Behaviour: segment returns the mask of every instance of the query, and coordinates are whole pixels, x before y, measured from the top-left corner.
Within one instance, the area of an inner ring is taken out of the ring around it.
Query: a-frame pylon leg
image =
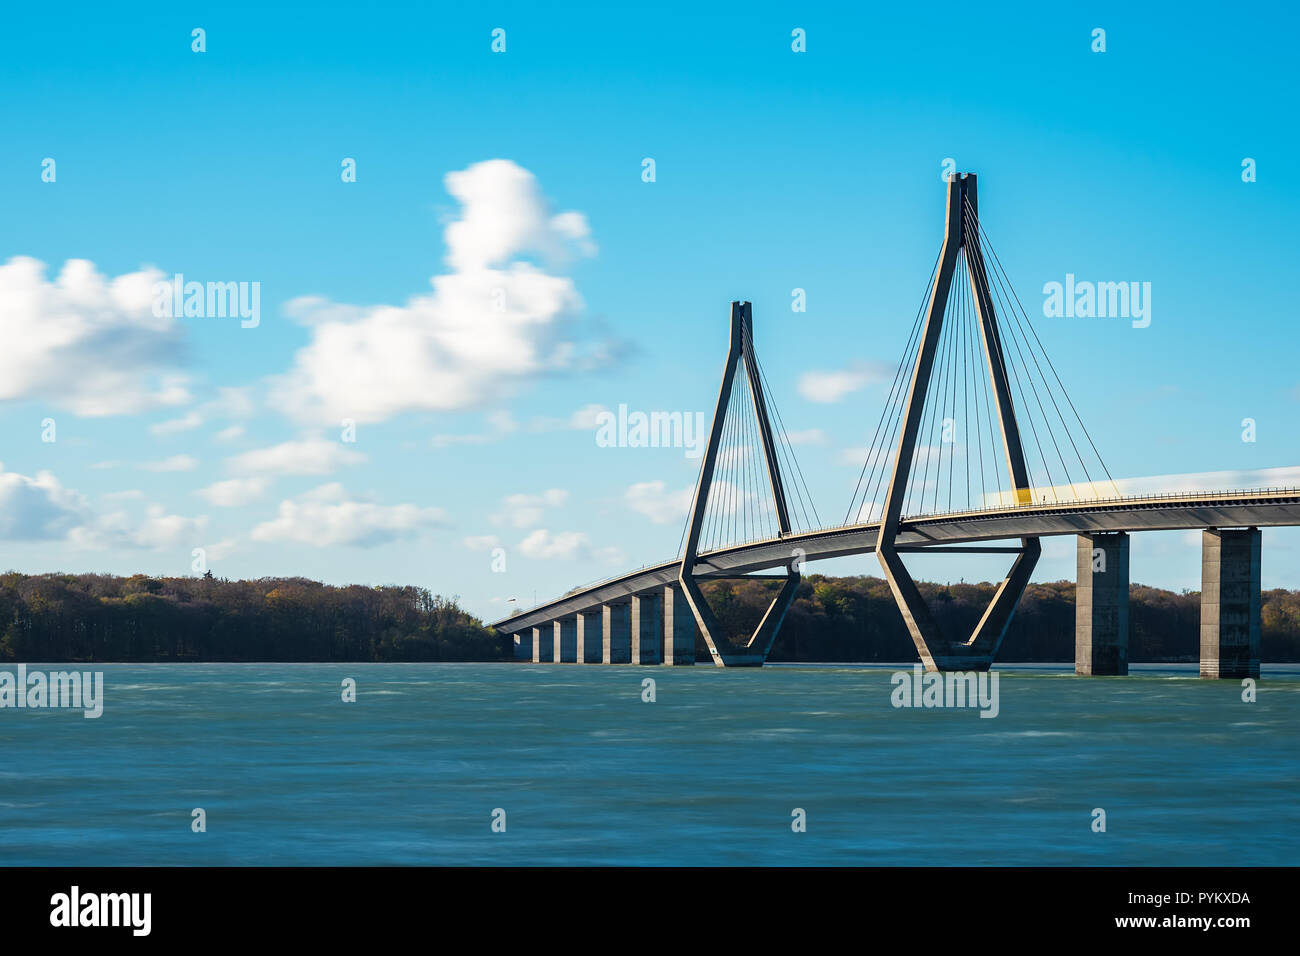
[[[797,557],[793,555],[783,587],[768,609],[758,627],[743,645],[737,646],[727,640],[717,619],[699,587],[694,574],[701,530],[710,492],[725,420],[736,372],[743,360],[754,404],[762,450],[780,532],[783,536],[791,530],[784,490],[760,377],[753,356],[751,303],[733,301],[731,311],[730,343],[707,446],[704,454],[689,516],[685,548],[679,572],[680,585],[716,666],[760,666],[765,662],[801,580]]]
[[[1000,427],[1005,460],[1017,504],[1030,502],[1030,486],[1008,381],[1002,345],[980,248],[976,216],[978,208],[975,174],[960,174],[949,178],[946,230],[906,402],[900,438],[884,508],[877,545],[876,554],[926,670],[986,670],[992,665],[1009,623],[1042,551],[1036,538],[1022,538],[1020,552],[972,635],[964,641],[943,636],[896,549],[903,502],[955,267],[960,254],[964,252],[979,319],[980,335]]]

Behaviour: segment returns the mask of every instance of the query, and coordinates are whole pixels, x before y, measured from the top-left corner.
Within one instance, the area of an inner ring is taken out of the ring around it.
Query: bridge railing
[[[909,515],[902,516],[905,521],[939,519],[957,516],[975,516],[1018,511],[1052,510],[1073,505],[1098,505],[1149,502],[1168,500],[1221,500],[1227,498],[1248,498],[1261,495],[1292,495],[1300,497],[1300,487],[1281,486],[1260,488],[1158,493],[1030,503],[1011,509],[1005,507]],[[515,611],[510,618],[532,612],[570,596],[613,583],[638,573],[671,563],[671,560],[646,564],[618,574],[593,580],[568,590],[558,598]],[[725,548],[718,548],[708,552],[701,552],[700,556],[745,546],[820,533],[865,528],[880,523],[876,520],[846,524],[830,525],[811,531],[792,532],[776,538],[762,538],[728,544]]]
[[[1075,505],[1098,505],[1143,502],[1154,502],[1164,500],[1221,500],[1227,498],[1248,498],[1260,495],[1300,495],[1300,488],[1283,486],[1242,489],[1225,489],[1213,491],[1164,492],[1141,495],[1127,495],[1032,502],[1011,508],[1006,507],[906,515],[904,520],[943,518],[958,515],[974,515],[1014,511],[1055,509]]]

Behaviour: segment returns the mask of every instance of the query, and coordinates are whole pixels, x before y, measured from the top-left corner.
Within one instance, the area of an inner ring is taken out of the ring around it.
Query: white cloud
[[[802,396],[810,401],[821,403],[833,403],[842,400],[846,395],[883,379],[890,373],[890,368],[881,363],[857,361],[842,370],[816,370],[805,373],[798,380],[797,389]]]
[[[625,493],[625,500],[632,509],[657,524],[666,524],[684,521],[690,506],[694,490],[691,485],[676,491],[667,491],[665,482],[660,480],[632,484]]]
[[[208,522],[208,517],[187,518],[183,516],[167,514],[161,505],[152,505],[147,510],[145,519],[134,528],[130,536],[133,543],[138,547],[158,550],[186,546],[196,546]]]
[[[218,387],[217,397],[188,412],[183,416],[150,426],[151,433],[162,437],[199,427],[211,418],[245,418],[254,414],[256,408],[250,387]],[[237,437],[245,431],[242,425],[233,425],[217,434],[218,440],[226,440],[222,436]]]
[[[533,251],[557,262],[568,249],[592,253],[586,219],[579,213],[552,214],[533,175],[511,161],[495,158],[446,175],[446,188],[461,204],[460,216],[445,228],[447,259],[451,272],[431,278],[432,293],[410,297],[404,305],[342,306],[314,297],[296,299],[286,307],[290,315],[311,327],[311,342],[297,353],[292,369],[272,383],[272,403],[300,421],[333,424],[344,417],[372,423],[412,410],[450,411],[473,407],[508,396],[522,384],[542,374],[581,368],[585,363],[577,343],[562,336],[562,328],[583,306],[574,283],[518,258]]]
[[[208,561],[220,561],[234,553],[238,546],[234,539],[226,538],[216,543],[203,546],[205,552],[205,556]]]
[[[547,529],[539,528],[530,533],[519,545],[519,551],[527,557],[554,560],[595,560],[603,564],[620,565],[625,561],[622,552],[615,548],[593,549],[587,535],[580,532],[561,532],[553,534]]]
[[[463,542],[466,547],[472,550],[479,551],[486,551],[500,546],[500,539],[495,535],[481,535],[464,537]]]
[[[175,318],[153,316],[153,285],[165,278],[159,270],[149,269],[109,278],[97,272],[93,262],[70,258],[53,281],[46,279],[46,264],[29,257],[14,257],[0,267],[0,363],[0,400],[36,398],[87,417],[129,414],[190,401],[185,378],[176,372],[183,359],[183,331]]]
[[[609,411],[605,405],[592,403],[584,406],[573,413],[570,418],[569,424],[571,428],[582,430],[595,430],[600,424],[601,416]]]
[[[228,427],[218,432],[213,436],[215,440],[220,441],[227,442],[235,440],[243,436],[246,430],[243,425],[236,424]]]
[[[188,517],[168,514],[161,505],[150,505],[143,519],[134,518],[123,510],[87,517],[84,523],[68,532],[67,541],[73,548],[93,550],[153,549],[158,550],[181,548],[189,549],[200,545],[208,520],[207,516]]]
[[[807,429],[807,430],[788,432],[786,437],[791,446],[816,445],[824,445],[829,441],[828,437],[822,429],[818,428]]]
[[[251,537],[258,542],[289,541],[320,547],[344,545],[370,547],[415,536],[423,531],[448,526],[447,516],[443,509],[405,504],[385,506],[369,501],[349,498],[339,483],[329,483],[293,499],[280,502],[277,517],[254,528]]]
[[[0,540],[60,540],[81,522],[86,506],[85,500],[74,492],[64,489],[51,472],[41,471],[33,478],[13,472],[6,472],[0,464]]]
[[[255,500],[264,495],[270,484],[270,479],[264,476],[256,476],[245,478],[236,478],[217,482],[193,492],[215,506],[224,507],[237,507]]]
[[[536,416],[528,421],[527,430],[533,433],[544,433],[567,430],[593,431],[599,426],[601,413],[609,413],[609,409],[602,404],[590,403],[576,410],[567,417],[551,416]]]
[[[143,519],[134,519],[126,512],[120,510],[101,515],[94,514],[84,496],[63,486],[50,472],[41,471],[33,478],[4,470],[0,464],[0,539],[66,541],[73,547],[85,549],[130,548],[157,549],[197,545],[208,520],[206,516],[191,518],[169,514],[159,505],[149,505]],[[105,495],[105,500],[122,500],[142,497],[138,491],[128,491]]]
[[[478,445],[491,443],[518,430],[519,426],[508,411],[501,410],[488,414],[485,418],[490,430],[486,433],[442,434],[435,435],[432,441],[435,448],[443,448],[458,445]]]
[[[134,489],[130,489],[114,492],[102,493],[101,498],[105,501],[142,500],[146,497],[142,490]]]
[[[310,475],[329,474],[342,465],[358,464],[367,460],[365,455],[345,447],[340,443],[319,438],[308,438],[295,441],[290,441],[266,448],[248,451],[227,459],[226,465],[233,471],[246,474]]]
[[[492,516],[492,521],[497,524],[504,524],[519,528],[526,528],[537,524],[542,520],[545,509],[561,507],[567,500],[568,492],[562,489],[549,489],[539,495],[517,494],[506,496],[502,502],[502,511]]]
[[[257,412],[252,387],[243,386],[241,387],[218,387],[216,398],[204,404],[201,408],[202,413],[206,416],[234,419],[251,417]]]
[[[181,417],[168,420],[150,426],[149,430],[153,434],[160,437],[164,437],[183,432],[200,426],[203,422],[202,416],[196,411],[192,411]]]
[[[188,454],[179,454],[159,461],[141,463],[138,467],[142,470],[158,472],[173,472],[194,470],[198,464],[198,460]]]

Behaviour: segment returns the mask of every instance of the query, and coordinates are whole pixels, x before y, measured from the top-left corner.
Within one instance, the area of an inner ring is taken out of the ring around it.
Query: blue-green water
[[[77,711],[0,710],[0,863],[45,865],[356,864],[945,864],[1222,865],[1293,864],[1300,860],[1300,669],[1266,666],[1256,703],[1243,703],[1238,681],[1199,681],[1194,668],[1138,667],[1129,678],[1075,678],[1064,668],[1008,665],[1000,668],[1000,714],[988,720],[973,710],[895,710],[890,703],[892,667],[645,668],[561,665],[98,665],[106,680],[104,715],[89,721]],[[344,677],[357,680],[358,702],[340,701]],[[206,810],[207,833],[191,832],[191,810]],[[1107,833],[1092,832],[1093,808],[1106,810]],[[644,677],[656,678],[656,702],[641,701]],[[806,810],[807,832],[792,832],[793,809]],[[490,829],[496,808],[506,810],[506,832]]]

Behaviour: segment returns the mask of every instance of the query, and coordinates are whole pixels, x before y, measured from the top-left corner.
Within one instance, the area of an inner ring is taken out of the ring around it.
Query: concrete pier
[[[577,662],[582,663],[601,663],[603,656],[603,615],[600,609],[578,613],[576,618],[577,636]]]
[[[631,662],[644,665],[656,665],[660,663],[662,655],[661,601],[659,594],[633,595],[631,607]]]
[[[553,650],[554,644],[553,629],[549,626],[537,626],[532,628],[533,655],[532,659],[534,663],[553,662]]]
[[[1258,678],[1260,669],[1261,596],[1261,532],[1257,527],[1243,530],[1204,530],[1202,536],[1202,581],[1200,627],[1200,676],[1204,678]]]
[[[663,642],[663,663],[667,665],[693,665],[695,660],[696,623],[690,606],[680,585],[665,585],[662,598]]]
[[[533,643],[531,637],[531,632],[522,632],[513,635],[513,656],[515,661],[532,661],[534,656],[533,649]]]
[[[555,644],[554,662],[573,663],[577,662],[577,626],[576,617],[569,617],[555,621],[553,625]]]
[[[607,604],[602,607],[603,620],[602,633],[602,664],[626,664],[631,662],[631,625],[630,604]]]
[[[1077,558],[1075,668],[1076,676],[1128,675],[1129,629],[1129,535],[1125,532],[1099,532],[1077,535]]]

